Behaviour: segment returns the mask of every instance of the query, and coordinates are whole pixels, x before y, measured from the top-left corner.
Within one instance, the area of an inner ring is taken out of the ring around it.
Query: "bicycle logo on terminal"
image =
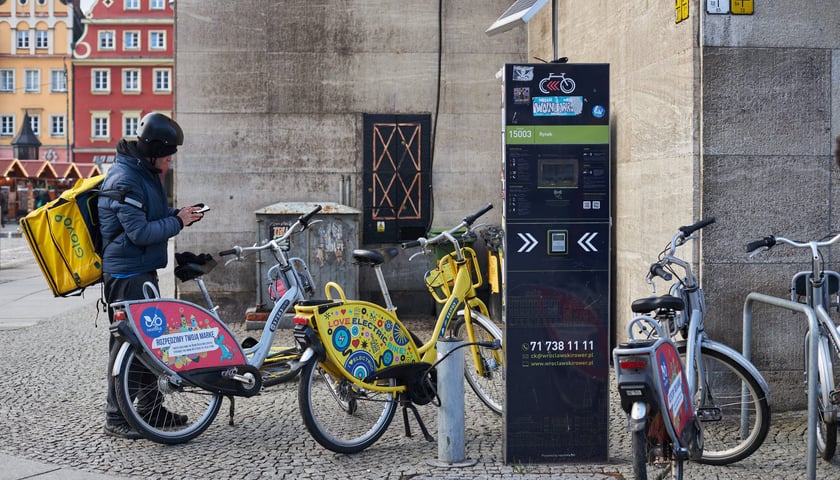
[[[549,94],[559,92],[566,94],[572,93],[576,87],[575,81],[571,78],[565,76],[565,73],[562,72],[558,74],[549,73],[549,76],[541,80],[538,85],[541,92],[545,94]]]

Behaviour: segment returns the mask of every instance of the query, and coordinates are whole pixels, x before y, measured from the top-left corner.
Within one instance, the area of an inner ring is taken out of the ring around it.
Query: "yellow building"
[[[29,115],[33,132],[41,143],[39,159],[62,163],[69,161],[72,141],[72,100],[71,67],[74,8],[71,0],[11,0],[0,3],[0,159],[8,159],[13,157],[11,142],[20,129],[25,113]]]

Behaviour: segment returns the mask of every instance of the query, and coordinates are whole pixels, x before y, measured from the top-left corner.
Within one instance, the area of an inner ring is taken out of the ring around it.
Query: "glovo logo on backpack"
[[[73,219],[57,213],[54,217],[54,221],[59,224],[63,225],[63,226],[69,234],[69,238],[71,242],[71,247],[70,251],[78,258],[81,259],[85,257],[85,250],[80,241],[79,236],[75,229]]]

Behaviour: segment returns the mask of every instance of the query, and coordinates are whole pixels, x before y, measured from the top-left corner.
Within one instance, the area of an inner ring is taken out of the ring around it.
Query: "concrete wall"
[[[611,124],[614,173],[614,199],[613,210],[616,295],[614,299],[618,341],[626,339],[625,326],[631,317],[629,306],[632,300],[651,294],[650,287],[643,281],[647,268],[680,226],[692,223],[699,215],[697,122],[695,56],[693,46],[697,25],[696,17],[675,26],[673,16],[673,5],[654,2],[642,9],[638,2],[616,2],[608,0],[558,2],[558,55],[568,57],[571,63],[610,63],[612,113]],[[552,58],[551,9],[549,4],[529,24],[529,57]]]
[[[438,80],[438,43],[442,37],[442,81],[433,173],[434,226],[449,226],[489,201],[500,207],[500,83],[494,76],[504,63],[524,60],[526,35],[523,28],[501,37],[488,38],[483,31],[509,6],[509,0],[486,1],[479,10],[471,0],[442,1],[443,36],[438,34],[438,0],[407,2],[353,0],[344,2],[321,0],[294,2],[179,0],[176,5],[176,116],[185,131],[185,144],[175,161],[177,204],[188,205],[202,200],[214,209],[202,222],[184,231],[176,240],[176,249],[215,252],[235,244],[253,244],[256,230],[254,210],[283,201],[306,202],[338,201],[342,175],[351,177],[350,207],[362,209],[362,121],[362,113],[431,113],[434,120]],[[248,263],[219,268],[207,280],[217,300],[226,295],[223,314],[234,320],[254,298],[254,267]],[[421,276],[426,265],[407,265],[403,258],[388,272],[396,282],[392,289],[422,289]],[[500,224],[501,208],[495,209],[486,219]],[[330,279],[315,279],[322,284]]]
[[[568,56],[571,62],[610,62],[615,170],[615,222],[616,288],[615,305],[619,340],[623,339],[631,300],[650,293],[643,280],[646,268],[679,226],[713,215],[718,223],[703,230],[703,243],[693,259],[701,269],[709,312],[706,327],[716,339],[740,349],[743,301],[750,290],[787,297],[791,275],[806,267],[807,255],[783,247],[750,260],[743,249],[746,243],[772,233],[797,239],[816,239],[837,231],[838,171],[831,158],[834,137],[840,132],[840,112],[835,105],[840,97],[840,28],[840,14],[830,0],[807,3],[762,2],[752,16],[706,15],[705,2],[691,1],[690,19],[675,25],[673,4],[637,0],[623,3],[598,0],[558,3],[559,56]],[[774,409],[801,408],[806,400],[802,380],[804,320],[792,314],[762,307],[755,311],[754,362],[770,383]],[[529,24],[529,56],[551,58],[551,10],[548,6]],[[840,270],[835,252],[828,265]]]
[[[838,171],[832,160],[833,139],[840,131],[836,106],[840,85],[838,73],[838,53],[840,46],[840,15],[833,1],[821,0],[804,4],[771,1],[757,5],[753,16],[703,16],[703,210],[718,217],[718,224],[703,238],[704,282],[711,317],[706,326],[714,338],[726,338],[731,345],[740,347],[743,300],[750,291],[789,298],[790,277],[798,271],[810,268],[808,251],[781,246],[751,259],[745,253],[744,244],[771,234],[798,240],[815,240],[838,231]],[[803,382],[805,318],[800,315],[764,306],[754,309],[753,360],[770,384],[775,408],[806,407]],[[828,256],[829,266],[838,270],[836,251]]]

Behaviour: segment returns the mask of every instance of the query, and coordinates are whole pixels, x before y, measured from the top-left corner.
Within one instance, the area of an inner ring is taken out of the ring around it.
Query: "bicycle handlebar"
[[[683,235],[684,237],[688,237],[696,231],[701,229],[716,222],[715,217],[709,217],[709,218],[701,220],[689,226],[683,226],[678,229]]]
[[[763,239],[751,242],[746,245],[746,252],[750,253],[760,248],[765,247],[769,249],[776,245],[776,239],[773,235],[762,238]]]
[[[649,273],[652,276],[657,276],[662,278],[666,281],[671,281],[673,277],[671,273],[665,270],[661,264],[657,262],[651,265]]]
[[[297,220],[281,237],[270,240],[259,246],[243,247],[237,246],[220,252],[219,256],[226,256],[234,254],[238,256],[245,252],[264,250],[270,248],[276,251],[281,249],[280,244],[295,234],[304,230],[309,227],[309,222],[313,216],[322,210],[322,205],[316,205],[313,210],[300,216]]]
[[[493,208],[493,204],[488,204],[475,213],[464,218],[460,224],[435,236],[428,239],[422,237],[415,240],[402,243],[401,246],[404,249],[429,246],[438,244],[445,240],[451,242],[458,248],[457,241],[452,234],[465,227],[469,227],[480,217],[489,211]]]
[[[762,248],[769,249],[780,243],[784,243],[797,248],[810,248],[816,256],[818,248],[830,246],[840,241],[840,234],[837,234],[830,239],[825,241],[810,241],[802,242],[791,240],[785,237],[769,236],[765,237],[762,239],[748,243],[745,247],[748,254]]]

